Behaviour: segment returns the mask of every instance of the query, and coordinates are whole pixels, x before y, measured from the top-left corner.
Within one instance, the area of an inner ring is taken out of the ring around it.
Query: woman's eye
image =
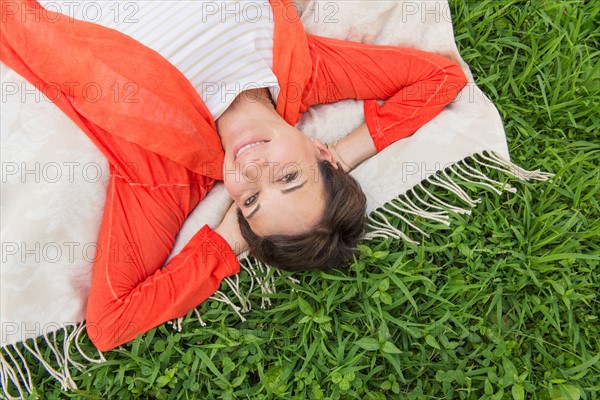
[[[253,204],[255,202],[257,195],[255,194],[247,199],[244,203],[245,206],[249,206]]]
[[[298,173],[296,172],[285,175],[282,179],[282,182],[286,183],[292,181],[297,178]]]

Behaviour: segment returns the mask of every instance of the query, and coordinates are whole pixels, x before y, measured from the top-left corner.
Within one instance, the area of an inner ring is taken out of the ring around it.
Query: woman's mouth
[[[238,157],[243,153],[256,146],[269,142],[268,140],[261,140],[257,141],[254,141],[250,143],[245,144],[243,143],[237,146],[241,146],[236,150],[235,155],[235,161],[237,161]]]

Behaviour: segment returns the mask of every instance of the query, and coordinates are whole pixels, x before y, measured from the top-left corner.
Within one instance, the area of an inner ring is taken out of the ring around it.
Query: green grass
[[[598,306],[600,249],[600,139],[600,110],[598,1],[450,1],[459,51],[472,70],[477,83],[496,105],[504,121],[512,160],[526,169],[540,169],[557,174],[551,182],[522,182],[499,173],[493,178],[512,183],[519,192],[498,196],[482,188],[468,192],[483,199],[468,216],[453,214],[450,229],[431,228],[432,234],[418,247],[391,240],[369,242],[353,265],[335,273],[294,275],[299,284],[280,276],[270,309],[260,310],[260,297],[251,297],[253,307],[243,324],[225,303],[205,302],[198,309],[209,326],[201,328],[192,311],[183,322],[182,332],[174,334],[165,323],[116,350],[106,353],[107,364],[90,364],[75,355],[88,369],[73,376],[82,393],[63,392],[43,368],[32,369],[39,398],[276,399],[596,399],[600,397],[600,367]],[[86,337],[84,347],[88,354],[96,353]]]

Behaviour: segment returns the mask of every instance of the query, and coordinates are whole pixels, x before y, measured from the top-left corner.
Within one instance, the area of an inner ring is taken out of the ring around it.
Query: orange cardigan
[[[88,335],[99,350],[109,350],[168,320],[185,315],[216,291],[225,277],[239,272],[239,263],[226,241],[207,226],[202,227],[178,255],[161,268],[186,217],[218,180],[222,179],[223,150],[210,113],[195,89],[182,73],[159,54],[120,32],[96,24],[69,19],[47,10],[34,0],[1,0],[0,59],[36,86],[78,125],[108,158],[111,169],[111,179],[98,244],[98,250],[112,250],[113,243],[127,244],[127,257],[113,253],[95,260],[87,314]],[[412,134],[449,104],[467,82],[459,66],[444,57],[414,49],[351,42],[306,34],[291,0],[271,0],[274,19],[273,69],[280,87],[276,110],[292,126],[310,106],[345,99],[364,99],[365,120],[377,151],[402,138]],[[107,94],[94,101],[86,100],[85,83],[92,83],[104,93],[113,93],[116,88],[126,89],[134,81],[136,102],[117,101]],[[137,171],[127,171],[128,160],[135,160]],[[382,106],[376,100],[386,100]]]

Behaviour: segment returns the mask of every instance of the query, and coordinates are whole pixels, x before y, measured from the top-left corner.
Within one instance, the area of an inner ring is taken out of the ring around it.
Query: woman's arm
[[[302,100],[306,107],[317,104],[334,102],[343,99],[364,99],[365,123],[337,144],[342,159],[353,167],[398,140],[411,135],[440,112],[453,100],[466,84],[467,80],[461,69],[454,61],[436,54],[415,49],[393,46],[357,43],[307,34],[313,66],[312,76]],[[377,100],[385,100],[384,104],[380,106]]]
[[[146,165],[152,165],[152,172],[166,182],[162,184],[133,182],[116,175],[111,166],[111,176],[94,261],[91,286],[86,310],[87,330],[89,338],[100,351],[107,351],[134,339],[139,335],[169,320],[184,316],[217,291],[225,277],[238,273],[240,269],[238,260],[226,239],[205,225],[194,235],[181,251],[165,264],[183,222],[206,190],[210,188],[210,179],[203,181],[197,176],[191,178],[189,170],[157,155],[137,150],[135,145],[122,142],[120,151],[128,151],[132,164],[140,166],[140,173],[147,174]]]

